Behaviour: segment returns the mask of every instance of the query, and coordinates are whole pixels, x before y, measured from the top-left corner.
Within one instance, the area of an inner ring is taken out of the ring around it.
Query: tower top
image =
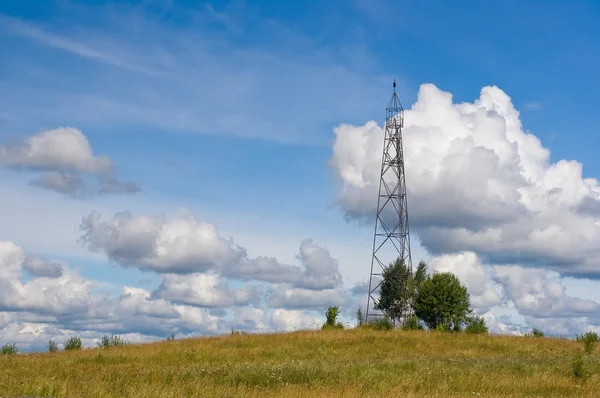
[[[394,93],[396,90],[396,82],[394,78],[393,83]]]

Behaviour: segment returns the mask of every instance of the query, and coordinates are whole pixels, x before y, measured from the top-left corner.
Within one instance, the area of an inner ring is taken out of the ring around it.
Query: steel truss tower
[[[412,273],[412,263],[410,245],[409,226],[402,140],[402,130],[404,119],[404,114],[402,106],[396,94],[396,84],[395,79],[393,85],[394,91],[386,109],[385,133],[379,186],[378,201],[376,217],[371,268],[366,316],[367,323],[372,318],[383,316],[382,312],[373,308],[378,302],[378,292],[382,279],[382,273],[388,265],[399,257],[404,261],[408,268]]]

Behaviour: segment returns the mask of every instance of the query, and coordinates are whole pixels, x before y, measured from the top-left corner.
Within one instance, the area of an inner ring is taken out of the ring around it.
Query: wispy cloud
[[[94,48],[87,44],[43,30],[41,27],[26,22],[16,18],[0,14],[0,24],[3,24],[11,33],[25,37],[41,43],[45,45],[59,49],[81,57],[88,58],[121,68],[132,71],[153,75],[159,75],[161,72],[145,68],[139,65],[132,64],[109,52],[102,51]]]
[[[532,101],[524,104],[524,108],[528,110],[539,110],[543,107],[541,102],[537,101]]]
[[[116,125],[171,132],[219,134],[258,138],[281,142],[325,145],[330,141],[331,126],[342,120],[358,122],[367,118],[379,117],[382,99],[392,79],[368,68],[347,63],[335,49],[322,47],[300,34],[270,21],[255,24],[252,31],[210,28],[215,24],[246,28],[243,22],[210,7],[191,16],[178,9],[183,21],[187,15],[193,23],[174,25],[133,9],[120,13],[105,9],[96,12],[98,22],[92,26],[73,25],[59,29],[52,25],[45,27],[3,16],[2,22],[10,21],[8,31],[76,57],[66,66],[52,62],[62,55],[58,52],[37,53],[34,48],[18,60],[9,62],[7,79],[0,79],[0,90],[7,94],[0,101],[0,106],[10,110],[12,127],[24,120],[35,120],[45,125],[69,123],[85,128],[91,124],[105,128]],[[32,73],[39,64],[46,65],[43,71]],[[278,37],[277,41],[264,41],[263,37]],[[243,34],[245,45],[237,44]],[[96,63],[83,62],[83,58]],[[40,126],[27,126],[29,130]]]

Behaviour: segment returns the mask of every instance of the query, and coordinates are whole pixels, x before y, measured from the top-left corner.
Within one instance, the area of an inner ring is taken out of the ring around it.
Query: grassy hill
[[[597,351],[582,357],[582,377],[576,377],[577,370],[572,358],[583,351],[582,343],[563,339],[477,335],[414,331],[397,331],[385,332],[366,329],[355,330],[309,331],[271,335],[232,335],[220,337],[179,340],[119,347],[87,349],[73,352],[45,353],[0,356],[0,396],[115,397],[270,397],[310,396],[315,397],[362,396],[425,397],[429,396],[450,397],[458,396],[471,397],[600,397],[600,355]]]

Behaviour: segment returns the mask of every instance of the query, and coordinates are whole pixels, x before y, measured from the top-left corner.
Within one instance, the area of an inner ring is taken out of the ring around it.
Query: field
[[[298,396],[325,397],[351,396],[440,397],[600,397],[600,364],[597,351],[583,356],[582,378],[574,376],[573,358],[584,349],[582,343],[564,339],[477,335],[414,331],[378,331],[367,329],[350,330],[312,331],[267,335],[230,335],[221,337],[179,340],[119,347],[86,349],[80,351],[11,355],[0,356],[0,396],[113,397],[294,397]]]

